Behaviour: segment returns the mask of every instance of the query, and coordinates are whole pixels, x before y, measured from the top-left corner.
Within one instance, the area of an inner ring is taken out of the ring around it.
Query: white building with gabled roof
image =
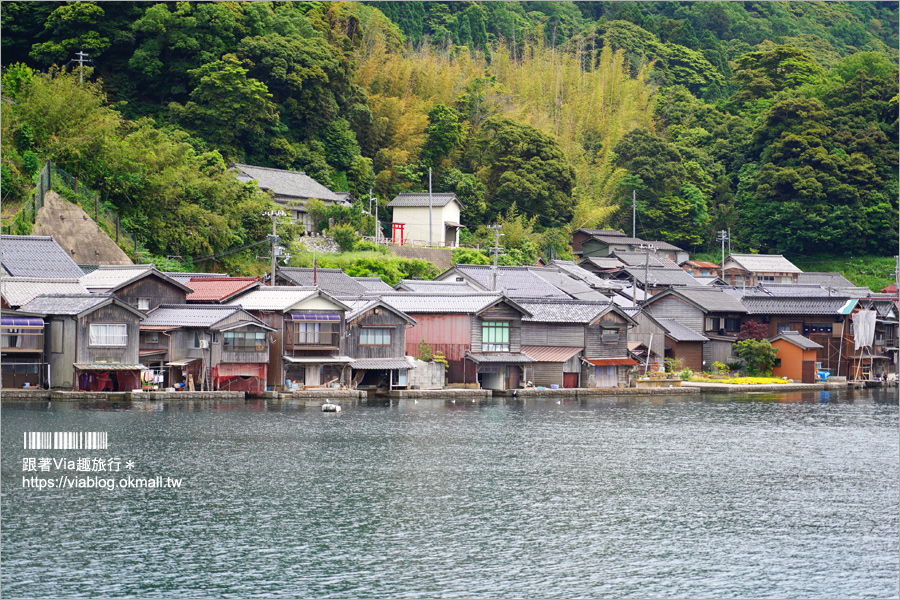
[[[393,209],[394,243],[398,245],[409,243],[420,245],[428,245],[457,247],[459,243],[459,230],[464,227],[460,222],[460,215],[464,207],[454,193],[432,193],[429,198],[429,193],[400,193],[387,206]],[[399,232],[402,228],[402,244]]]

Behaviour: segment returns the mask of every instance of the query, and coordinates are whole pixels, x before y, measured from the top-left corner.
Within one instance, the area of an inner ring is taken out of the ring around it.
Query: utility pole
[[[85,57],[90,58],[90,56],[82,51],[75,53],[78,58],[80,75],[80,83],[83,83],[83,65]]]
[[[730,246],[730,236],[728,232],[723,229],[718,232],[717,241],[721,241],[722,251],[722,259],[721,266],[722,278],[725,282],[724,264],[725,256],[725,242],[729,240],[729,248]]]
[[[375,205],[375,243],[378,244],[379,242],[379,232],[378,209],[378,202],[376,198]]]
[[[275,278],[276,272],[276,245],[279,239],[277,233],[276,227],[278,218],[288,216],[283,211],[279,210],[275,211],[267,211],[262,214],[272,219],[272,233],[269,237],[271,248],[271,278],[270,285],[275,288],[276,282]]]
[[[488,228],[494,230],[495,234],[494,255],[492,271],[492,291],[496,291],[497,287],[497,275],[499,248],[499,239],[502,234],[500,233],[501,225],[493,225]]]
[[[636,238],[636,190],[633,190],[633,225],[632,238]]]
[[[432,169],[433,168],[429,167],[429,247],[433,246],[433,236],[432,213],[433,206],[432,193]]]
[[[641,249],[645,250],[645,273],[644,288],[645,296],[644,300],[646,301],[648,294],[647,290],[649,286],[649,257],[651,252],[655,252],[656,248],[651,244],[641,244],[640,247]],[[636,295],[636,289],[635,291],[635,297]]]

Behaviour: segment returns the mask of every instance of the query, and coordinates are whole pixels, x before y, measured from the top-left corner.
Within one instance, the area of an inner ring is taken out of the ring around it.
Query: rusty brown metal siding
[[[473,319],[470,315],[450,314],[417,314],[409,311],[410,316],[417,321],[416,325],[406,331],[406,354],[415,357],[419,354],[418,347],[422,340],[429,344],[434,352],[442,352],[447,359],[449,365],[447,375],[449,383],[473,383],[475,375],[474,364],[465,362],[465,352],[471,348],[471,323]]]
[[[676,342],[667,336],[666,339],[666,344],[672,348],[670,355],[673,358],[681,360],[684,368],[688,368],[695,371],[703,371],[703,342]]]

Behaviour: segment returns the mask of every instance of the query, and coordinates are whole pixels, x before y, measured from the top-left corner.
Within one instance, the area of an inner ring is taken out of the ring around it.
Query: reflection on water
[[[343,402],[343,413],[321,413],[318,402],[136,402],[104,410],[65,403],[2,406],[2,576],[4,597],[895,597],[898,593],[898,410],[896,390],[771,395],[521,400],[516,402],[413,400],[375,404]],[[31,455],[52,457],[113,456],[134,461],[133,476],[182,478],[180,489],[23,489],[22,460]],[[24,451],[21,444],[24,431],[109,431],[108,451]]]

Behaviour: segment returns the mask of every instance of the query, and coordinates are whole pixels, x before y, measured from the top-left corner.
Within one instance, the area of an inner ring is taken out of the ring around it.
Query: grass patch
[[[791,382],[779,378],[769,377],[750,377],[714,378],[708,378],[694,377],[690,381],[702,382],[747,385],[776,384],[786,384]]]
[[[812,256],[814,257],[788,258],[804,272],[839,272],[856,286],[867,287],[876,292],[895,282],[895,273],[896,261],[893,257],[873,256],[851,256],[847,257],[827,256]]]

